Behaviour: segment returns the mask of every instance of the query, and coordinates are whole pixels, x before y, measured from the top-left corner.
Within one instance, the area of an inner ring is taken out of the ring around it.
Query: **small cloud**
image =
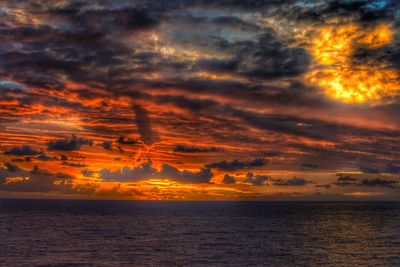
[[[303,178],[293,177],[293,178],[286,180],[279,179],[274,181],[273,185],[278,186],[304,186],[307,184],[313,183],[312,182]]]
[[[16,146],[5,152],[5,154],[15,155],[22,156],[31,156],[39,154],[40,152],[33,150],[29,145],[25,145],[23,146]]]
[[[360,186],[377,187],[382,187],[395,188],[399,183],[399,182],[392,180],[383,179],[377,178],[373,178],[375,179],[365,179],[361,180],[359,184]]]
[[[81,172],[82,176],[87,177],[91,177],[93,176],[95,172],[91,170],[84,168],[86,169],[82,169]]]
[[[110,141],[105,141],[102,143],[102,147],[107,150],[112,150],[112,142]]]
[[[332,186],[330,184],[320,185],[317,184],[317,185],[314,186],[318,188],[330,189]]]
[[[385,167],[384,172],[389,173],[400,173],[400,165],[397,163],[393,161],[390,161]]]
[[[141,139],[146,146],[150,146],[151,145],[157,141],[157,138],[151,126],[151,123],[148,111],[139,105],[136,105],[133,107],[135,112],[136,118],[136,125],[138,129]]]
[[[254,175],[252,172],[247,173],[247,174],[245,182],[257,186],[262,186],[267,185],[267,183],[270,178],[269,176],[263,175]]]
[[[38,160],[43,161],[50,161],[57,160],[57,158],[55,157],[51,157],[44,154],[42,154],[38,156]]]
[[[69,166],[77,168],[83,168],[89,166],[83,163],[66,162],[63,162],[63,164]]]
[[[11,163],[7,162],[8,163],[5,163],[6,170],[9,172],[15,172],[19,171],[19,170],[18,166],[15,165]]]
[[[89,139],[82,138],[78,138],[74,135],[70,138],[61,139],[57,140],[51,141],[48,143],[48,149],[51,150],[58,150],[71,151],[78,150],[80,149],[82,145],[87,145],[91,146],[93,145],[93,141]]]
[[[25,85],[10,81],[4,80],[0,80],[0,88],[3,88],[14,91],[23,91],[27,89]]]
[[[319,166],[319,165],[312,163],[302,163],[301,166],[308,168],[318,168]]]
[[[342,186],[355,185],[357,180],[357,179],[352,177],[349,175],[341,173],[340,173],[335,176],[339,177],[337,178],[337,182],[333,184],[340,186]]]
[[[213,152],[218,152],[223,151],[223,149],[215,147],[200,147],[192,146],[180,145],[176,145],[174,149],[174,152],[192,153]]]
[[[228,174],[225,174],[223,179],[222,182],[224,184],[234,184],[236,181],[236,179],[232,176]]]
[[[116,141],[118,144],[129,145],[137,144],[138,142],[138,141],[131,138],[127,138],[123,136],[120,136]]]
[[[215,168],[226,171],[233,171],[254,167],[258,167],[265,166],[268,162],[264,159],[257,159],[250,161],[240,161],[236,159],[230,162],[224,161],[212,163],[205,166],[211,168]]]
[[[379,173],[382,172],[378,169],[372,167],[366,166],[359,166],[359,170],[364,173]]]

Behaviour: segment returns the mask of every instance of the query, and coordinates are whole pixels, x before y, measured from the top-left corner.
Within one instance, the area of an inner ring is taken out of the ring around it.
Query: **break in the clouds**
[[[68,0],[47,2],[32,0],[23,1],[5,0],[0,6],[0,139],[0,161],[4,169],[10,163],[20,170],[20,177],[9,177],[29,188],[42,175],[29,172],[35,167],[53,174],[67,173],[69,190],[57,190],[58,179],[53,179],[45,191],[63,197],[78,188],[88,197],[161,199],[262,198],[282,194],[299,197],[315,193],[323,200],[327,190],[339,199],[354,195],[350,190],[365,190],[368,194],[388,199],[396,198],[400,150],[400,67],[399,2],[394,0],[264,1],[198,1],[172,0],[167,3],[158,1]],[[14,186],[1,189],[12,194]]]

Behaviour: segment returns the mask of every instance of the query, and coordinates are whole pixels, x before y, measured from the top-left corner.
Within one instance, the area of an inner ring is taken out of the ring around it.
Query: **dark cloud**
[[[399,185],[399,181],[394,180],[390,179],[382,178],[376,177],[378,178],[367,178],[357,179],[346,174],[338,174],[337,183],[336,181],[335,185],[342,186],[355,186],[376,187],[380,187],[395,188]]]
[[[303,167],[310,168],[314,168],[312,169],[317,168],[320,166],[318,164],[312,163],[302,163],[301,166]]]
[[[19,170],[18,166],[15,165],[11,163],[8,162],[6,163],[5,164],[6,171],[11,172],[15,172],[19,171]]]
[[[318,184],[314,186],[318,188],[323,188],[329,190],[327,189],[331,189],[332,186],[329,184],[321,185]]]
[[[38,156],[38,160],[43,161],[52,161],[57,160],[57,157],[54,156],[54,157],[49,156],[45,154],[41,154]]]
[[[272,178],[271,177],[264,175],[256,174],[256,175],[251,172],[250,172],[248,173],[247,173],[245,182],[257,186],[262,186],[267,185],[268,181]]]
[[[239,66],[240,61],[238,60],[231,60],[227,61],[219,60],[213,59],[215,60],[201,60],[197,61],[195,66],[194,69],[199,70],[207,71],[217,73],[228,73],[237,71]]]
[[[239,52],[240,57],[242,57],[241,63],[238,70],[250,78],[261,79],[267,79],[297,76],[306,72],[311,64],[311,57],[305,49],[300,47],[290,48],[285,46],[277,36],[273,29],[268,29],[259,37],[258,42],[244,47],[242,51]]]
[[[239,119],[250,126],[255,127],[262,130],[296,136],[328,141],[339,141],[344,136],[367,136],[371,137],[378,136],[382,136],[398,138],[399,134],[398,131],[390,130],[374,129],[319,119],[310,119],[299,116],[292,115],[272,114],[266,114],[245,110],[229,105],[222,105],[214,100],[206,99],[192,99],[182,96],[175,96],[163,95],[157,97],[156,102],[162,104],[173,104],[181,108],[187,109],[193,112],[207,115],[216,114],[222,114],[228,117]],[[343,144],[338,144],[338,148],[343,145],[343,149],[350,150]],[[288,98],[298,98],[294,95]],[[355,145],[350,144],[350,149]],[[312,104],[307,102],[303,104]]]
[[[106,169],[102,169],[100,172],[100,177],[105,181],[131,182],[148,179],[156,178],[169,179],[174,180],[185,183],[208,183],[213,176],[211,169],[207,168],[203,168],[198,172],[191,172],[187,170],[180,171],[180,170],[172,166],[167,164],[163,164],[159,170],[152,166],[152,161],[149,161],[138,166],[133,168],[126,166],[119,170],[113,171]]]
[[[212,21],[210,21],[216,25],[226,27],[230,27],[244,31],[257,31],[261,30],[261,27],[256,24],[247,22],[235,16],[222,16],[212,19]]]
[[[359,47],[353,52],[352,56],[352,60],[354,64],[362,64],[374,67],[384,64],[390,68],[394,68],[400,71],[400,44],[399,43],[395,44],[391,44],[381,47],[377,48]]]
[[[36,151],[33,149],[28,145],[24,145],[22,146],[16,146],[6,151],[5,150],[5,154],[7,154],[19,156],[31,156],[39,154],[41,152]]]
[[[116,142],[119,144],[127,145],[131,145],[139,143],[138,142],[138,141],[128,137],[120,136],[117,140]]]
[[[85,169],[87,168],[81,170],[81,172],[82,176],[87,177],[93,177],[93,176],[95,172],[89,169]]]
[[[349,175],[341,173],[340,173],[336,175],[338,177],[336,182],[335,185],[341,186],[356,185],[357,183],[356,184],[357,179],[352,177]]]
[[[150,118],[148,113],[146,109],[145,109],[139,105],[136,105],[133,107],[135,112],[136,118],[136,125],[138,129],[141,139],[145,145],[149,146],[153,144],[153,143],[157,141],[157,138],[151,126]]]
[[[366,166],[359,166],[359,170],[364,173],[380,173],[380,170],[372,167]]]
[[[264,159],[259,158],[261,159],[256,159],[249,161],[241,161],[236,159],[230,162],[226,161],[217,162],[206,165],[206,167],[213,168],[215,168],[226,171],[233,171],[255,167],[261,167],[266,165],[267,161]]]
[[[363,172],[364,173],[400,173],[400,166],[398,162],[394,161],[389,161],[391,162],[386,163],[384,167],[383,168],[366,166],[359,166],[359,170]]]
[[[372,178],[374,179],[365,179],[361,180],[359,184],[360,186],[375,187],[382,187],[395,188],[398,184],[399,186],[399,181],[376,178]]]
[[[274,180],[273,185],[278,186],[304,186],[308,184],[312,183],[312,182],[303,178],[294,177],[292,178],[287,180],[277,179],[279,180]]]
[[[76,168],[84,168],[88,166],[87,164],[79,162],[64,162],[61,164]]]
[[[391,161],[385,166],[384,171],[386,173],[400,173],[400,165],[399,163],[394,161]]]
[[[71,182],[72,178],[71,176],[63,173],[53,173],[45,170],[39,169],[36,165],[35,168],[30,171],[23,170],[15,167],[11,169],[8,167],[5,169],[0,167],[0,190],[7,191],[30,192],[48,192],[55,191],[69,192],[73,191],[73,186]],[[15,180],[7,182],[5,178],[18,178]]]
[[[105,141],[102,143],[102,147],[107,150],[112,150],[112,142],[110,141]]]
[[[91,146],[93,145],[93,141],[89,139],[83,138],[78,138],[77,136],[73,135],[72,134],[71,138],[68,138],[51,141],[48,144],[48,149],[51,150],[56,150],[71,151],[78,150],[80,149],[82,145],[87,145]]]
[[[236,183],[236,181],[235,177],[228,174],[225,174],[222,181],[223,184],[232,184]]]
[[[217,152],[224,151],[220,148],[214,147],[200,147],[192,146],[180,145],[176,145],[174,148],[174,152],[192,153],[211,152]]]

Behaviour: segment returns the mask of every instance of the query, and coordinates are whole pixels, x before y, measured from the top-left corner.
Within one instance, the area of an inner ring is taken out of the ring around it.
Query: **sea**
[[[178,201],[119,201],[0,199],[0,266],[400,266],[400,202],[240,202]]]

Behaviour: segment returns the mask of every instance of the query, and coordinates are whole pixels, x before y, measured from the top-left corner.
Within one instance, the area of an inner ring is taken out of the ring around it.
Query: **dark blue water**
[[[265,266],[400,266],[400,202],[391,202],[163,202],[32,200],[4,200],[0,201],[0,266]]]

